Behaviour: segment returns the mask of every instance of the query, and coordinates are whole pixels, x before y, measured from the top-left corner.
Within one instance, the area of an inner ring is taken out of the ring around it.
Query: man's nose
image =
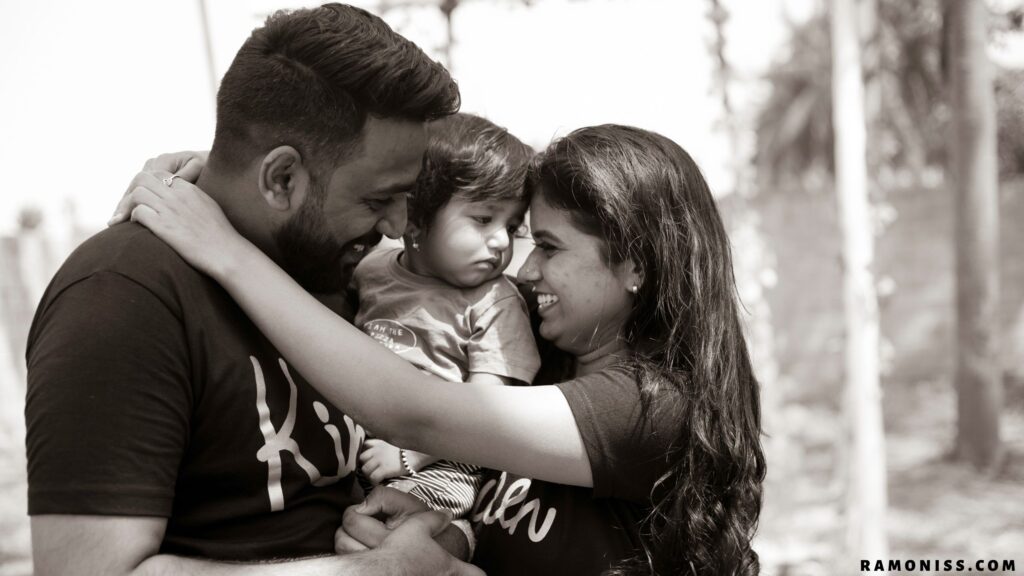
[[[394,200],[388,208],[383,218],[377,222],[377,231],[391,239],[401,239],[407,225],[407,205],[406,196],[403,194]]]

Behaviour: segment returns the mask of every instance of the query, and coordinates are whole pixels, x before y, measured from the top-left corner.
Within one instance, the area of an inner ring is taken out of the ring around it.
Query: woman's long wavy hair
[[[631,259],[643,275],[642,284],[622,335],[631,350],[645,415],[670,414],[677,425],[667,457],[668,468],[652,491],[653,508],[641,529],[642,553],[610,570],[611,575],[641,574],[750,575],[759,573],[758,556],[750,545],[759,518],[766,465],[761,442],[759,391],[742,331],[729,242],[714,199],[697,165],[681,147],[661,135],[632,127],[605,125],[580,129],[552,143],[531,166],[527,186],[554,207],[567,211],[577,228],[604,240],[609,265]]]

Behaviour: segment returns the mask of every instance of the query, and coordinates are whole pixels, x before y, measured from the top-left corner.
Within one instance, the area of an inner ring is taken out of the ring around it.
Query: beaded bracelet
[[[400,456],[401,462],[404,468],[410,476],[415,476],[416,472],[410,465],[407,458],[406,452],[404,449],[400,449]]]

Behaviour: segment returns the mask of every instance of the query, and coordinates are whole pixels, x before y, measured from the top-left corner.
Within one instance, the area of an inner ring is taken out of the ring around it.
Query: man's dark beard
[[[305,289],[311,293],[324,294],[338,293],[348,282],[340,265],[340,257],[343,251],[343,246],[333,239],[326,224],[322,211],[323,195],[326,191],[312,183],[309,196],[300,208],[297,214],[275,233],[275,239],[280,255],[280,266]]]

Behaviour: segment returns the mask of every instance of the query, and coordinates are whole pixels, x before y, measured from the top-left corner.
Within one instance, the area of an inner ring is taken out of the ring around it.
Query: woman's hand
[[[168,172],[177,176],[190,183],[196,183],[201,172],[207,161],[209,151],[184,151],[172,153],[165,153],[146,161],[142,169],[142,173]],[[134,189],[138,186],[137,181],[140,176],[136,176],[129,185],[107,225],[111,226],[128,220],[130,213],[128,207],[130,203],[129,197]]]
[[[347,508],[344,513],[342,526],[337,529],[335,537],[336,552],[341,553],[355,552],[379,547],[389,533],[411,516],[428,510],[427,505],[417,498],[389,487],[379,487],[372,491],[363,503]]]
[[[362,465],[362,471],[375,486],[387,479],[402,476],[407,474],[402,462],[400,449],[382,440],[373,438],[365,441],[366,448],[360,453],[359,459]]]
[[[256,250],[252,245],[235,231],[217,203],[198,187],[166,172],[147,173],[143,172],[135,177],[135,186],[126,198],[124,205],[132,220],[144,225],[181,255],[190,264],[216,279],[223,279],[248,250]]]

